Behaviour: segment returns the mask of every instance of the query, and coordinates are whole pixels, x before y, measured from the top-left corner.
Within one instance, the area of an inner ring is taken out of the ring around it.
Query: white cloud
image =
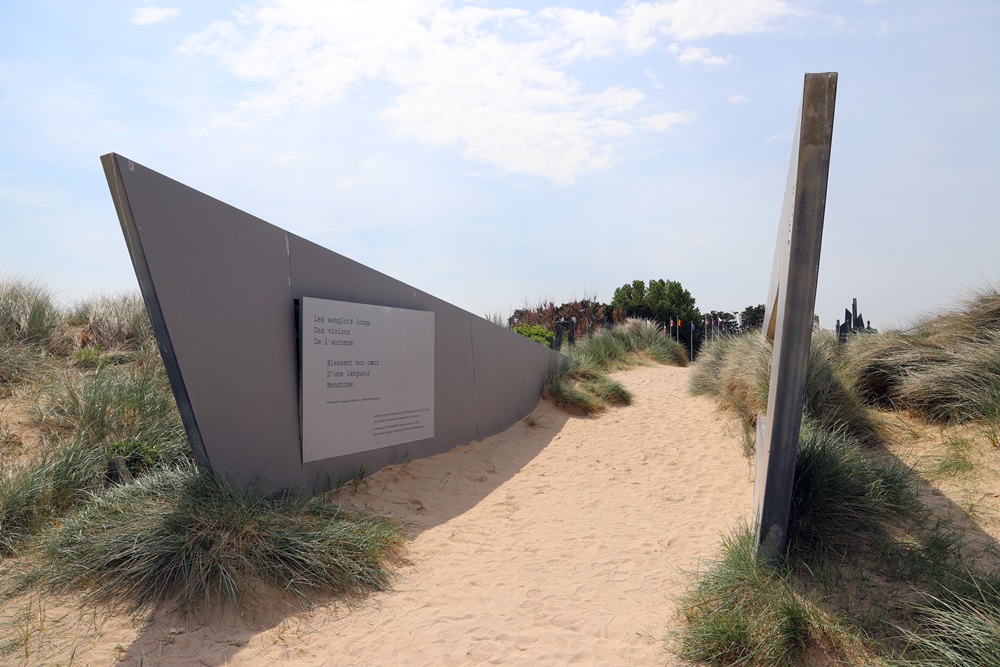
[[[645,117],[641,119],[642,125],[648,129],[657,132],[663,132],[677,125],[694,121],[698,118],[694,113],[688,112],[667,112]]]
[[[727,104],[734,105],[741,105],[749,103],[749,98],[741,94],[736,94],[729,96],[726,100]]]
[[[136,25],[150,25],[159,23],[169,18],[179,15],[179,9],[172,7],[161,7],[153,5],[138,8],[134,11],[131,18],[131,22]]]
[[[659,2],[629,2],[613,14],[559,7],[528,10],[436,0],[341,0],[331,3],[302,0],[267,0],[255,8],[244,8],[230,21],[217,23],[186,39],[179,50],[192,56],[212,56],[240,79],[258,86],[215,122],[238,126],[260,123],[298,109],[324,107],[341,103],[351,91],[375,89],[376,114],[397,133],[428,145],[456,148],[467,158],[499,166],[504,171],[533,174],[564,184],[611,163],[618,143],[638,129],[661,131],[691,118],[682,112],[657,113],[645,103],[645,95],[636,88],[613,85],[603,90],[588,90],[566,70],[571,63],[642,53],[667,35],[675,42],[669,48],[681,63],[720,66],[731,62],[732,56],[715,56],[708,48],[678,43],[707,37],[769,30],[776,20],[797,13],[783,0],[678,0]]]
[[[680,63],[686,66],[693,64],[702,64],[711,67],[716,67],[725,65],[732,61],[732,56],[713,56],[711,50],[707,48],[687,45],[683,46],[673,42],[668,48],[668,52],[674,55]]]
[[[636,44],[646,42],[658,34],[666,35],[682,41],[691,41],[721,35],[736,35],[769,31],[778,20],[803,15],[803,11],[797,9],[784,0],[674,0],[665,2],[631,2],[626,4],[623,13],[628,30],[632,36],[630,41]]]

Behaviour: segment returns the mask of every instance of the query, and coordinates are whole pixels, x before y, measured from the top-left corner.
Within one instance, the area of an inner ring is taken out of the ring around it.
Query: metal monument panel
[[[301,366],[302,456],[305,463],[431,438],[434,434],[434,313],[305,297],[301,301]]]
[[[774,341],[766,418],[759,416],[756,452],[756,476],[754,490],[759,555],[769,559],[781,558],[785,551],[792,489],[801,423],[806,376],[813,323],[826,199],[837,83],[837,73],[805,74],[802,104],[797,122],[767,301],[763,335]]]
[[[210,197],[117,154],[109,154],[101,158],[118,217],[184,425],[198,462],[241,484],[258,484],[267,492],[290,489],[305,493],[320,491],[363,468],[371,472],[388,465],[445,451],[456,445],[485,437],[516,422],[534,407],[556,354],[529,340],[390,277]],[[331,457],[303,462],[299,391],[299,343],[295,300],[314,298],[433,313],[433,429],[422,439],[341,454],[331,447]]]

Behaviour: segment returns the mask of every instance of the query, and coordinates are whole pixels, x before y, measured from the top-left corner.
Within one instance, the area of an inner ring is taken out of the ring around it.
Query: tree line
[[[507,326],[513,328],[538,325],[554,333],[557,321],[576,319],[576,335],[584,335],[599,327],[621,322],[628,318],[641,318],[655,321],[674,333],[685,346],[693,340],[696,347],[708,332],[740,333],[752,331],[762,326],[765,313],[765,304],[751,305],[738,312],[715,310],[703,312],[697,307],[695,297],[677,281],[650,278],[649,282],[634,280],[616,289],[610,303],[601,303],[591,296],[556,306],[552,301],[516,310],[508,319]]]

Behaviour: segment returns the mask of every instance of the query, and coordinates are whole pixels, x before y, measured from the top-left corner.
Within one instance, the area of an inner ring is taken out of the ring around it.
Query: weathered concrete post
[[[758,556],[775,561],[784,556],[812,330],[826,200],[837,81],[837,73],[805,74],[803,98],[794,140],[767,302],[763,335],[774,341],[767,413],[758,419],[754,497],[758,530]]]

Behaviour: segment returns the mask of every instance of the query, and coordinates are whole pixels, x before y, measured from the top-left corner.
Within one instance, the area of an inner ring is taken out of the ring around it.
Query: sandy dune
[[[635,404],[592,418],[569,417],[541,401],[531,424],[521,421],[505,432],[437,456],[378,471],[357,489],[341,490],[341,501],[395,515],[406,523],[409,542],[408,562],[400,566],[392,589],[352,603],[322,604],[308,613],[286,611],[276,602],[266,618],[248,622],[215,621],[203,626],[169,617],[156,617],[144,628],[128,628],[112,617],[101,626],[102,640],[75,656],[75,664],[214,665],[428,665],[660,665],[677,663],[662,641],[676,623],[673,598],[691,581],[687,572],[715,554],[720,534],[750,511],[752,483],[737,440],[708,400],[689,396],[686,390],[689,369],[657,366],[630,370],[617,376],[635,395]]]
[[[660,665],[672,662],[662,640],[673,624],[673,598],[690,581],[684,572],[715,552],[719,534],[748,512],[753,484],[735,439],[709,402],[686,393],[687,368],[645,367],[618,375],[635,396],[635,404],[592,418],[569,417],[542,401],[535,413],[536,425],[520,422],[503,433],[438,456],[381,470],[357,490],[343,490],[341,500],[395,515],[408,524],[409,564],[401,567],[393,588],[352,605],[332,605],[286,619],[254,635],[222,624],[165,635],[177,622],[165,618],[146,629],[126,654],[129,661],[145,656],[145,664],[429,665],[521,664],[530,665]]]

